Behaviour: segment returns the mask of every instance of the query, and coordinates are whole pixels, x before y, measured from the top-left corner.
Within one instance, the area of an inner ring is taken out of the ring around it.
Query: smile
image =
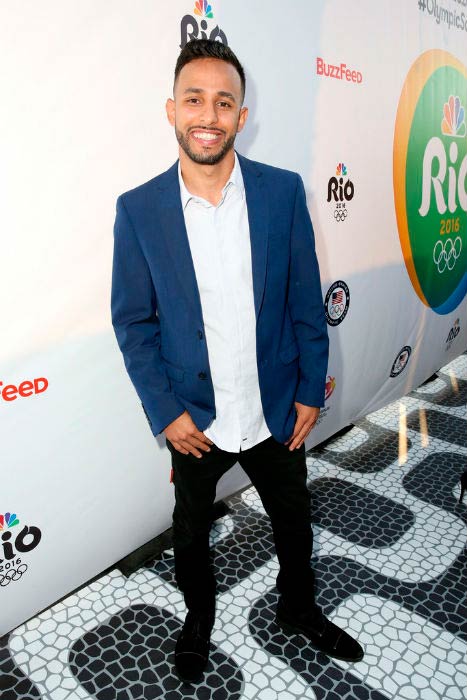
[[[201,140],[206,142],[211,141],[217,140],[221,137],[221,133],[216,133],[201,131],[194,131],[193,130],[192,135],[195,139]]]

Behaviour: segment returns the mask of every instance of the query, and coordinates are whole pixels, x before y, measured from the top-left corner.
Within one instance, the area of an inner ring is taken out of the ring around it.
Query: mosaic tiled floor
[[[175,639],[184,617],[184,604],[174,585],[171,551],[127,578],[115,569],[0,640],[0,700],[48,699],[147,700],[159,698],[166,700],[314,700],[460,700],[467,696],[467,498],[458,505],[460,475],[467,466],[467,354],[463,355],[406,398],[368,416],[345,434],[308,453],[309,486],[313,498],[315,543],[314,562],[319,602],[329,617],[354,633],[365,648],[365,658],[357,664],[335,661],[312,649],[301,636],[286,637],[274,623],[277,565],[269,522],[253,487],[229,500],[230,512],[213,525],[212,550],[219,586],[217,616],[208,671],[202,683],[182,686],[171,670]]]

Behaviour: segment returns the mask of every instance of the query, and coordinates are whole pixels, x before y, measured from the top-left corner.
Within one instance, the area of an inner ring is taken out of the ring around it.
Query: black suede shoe
[[[189,610],[186,617],[185,622],[177,640],[175,648],[175,668],[179,678],[184,682],[195,682],[201,679],[207,664],[209,655],[210,637],[211,632],[214,622],[214,613],[202,613]]]
[[[335,658],[346,661],[355,662],[360,661],[364,655],[363,649],[357,641],[326,618],[318,607],[316,611],[297,614],[287,609],[282,600],[280,600],[277,607],[276,618],[276,624],[287,634],[303,634],[315,648]]]

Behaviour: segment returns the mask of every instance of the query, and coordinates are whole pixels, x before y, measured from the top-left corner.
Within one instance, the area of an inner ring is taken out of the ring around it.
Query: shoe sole
[[[358,657],[353,657],[343,656],[336,654],[331,651],[322,649],[314,642],[299,628],[293,626],[276,618],[275,621],[281,630],[288,635],[299,635],[305,638],[310,645],[317,650],[333,658],[349,662],[357,662],[363,660],[364,654]]]

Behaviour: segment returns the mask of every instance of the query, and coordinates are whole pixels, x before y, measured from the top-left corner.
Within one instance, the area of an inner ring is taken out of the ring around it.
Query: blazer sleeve
[[[160,325],[157,313],[157,299],[149,268],[140,246],[122,196],[117,199],[116,218],[114,228],[114,248],[112,278],[111,309],[112,321],[118,344],[123,355],[126,369],[140,399],[153,434],[157,435],[171,422],[184,412],[184,407],[171,390],[160,356]]]
[[[299,349],[299,357],[300,377],[295,400],[305,405],[319,407],[324,406],[325,387],[329,344],[321,287],[319,267],[315,251],[314,231],[306,203],[305,191],[301,177],[297,174],[297,181],[291,237],[291,256],[289,274],[288,305]]]

